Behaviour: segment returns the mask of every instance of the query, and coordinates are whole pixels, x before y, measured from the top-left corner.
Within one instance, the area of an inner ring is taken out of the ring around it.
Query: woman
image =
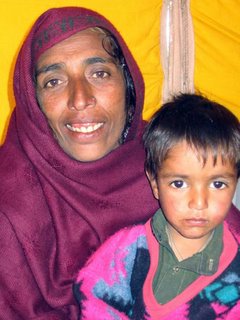
[[[144,124],[141,118],[144,94],[144,83],[140,72],[129,50],[118,32],[111,23],[95,12],[86,9],[73,7],[48,10],[37,20],[22,47],[17,60],[14,77],[14,84],[16,107],[12,115],[6,140],[0,151],[0,257],[0,319],[15,319],[77,319],[77,308],[72,293],[72,283],[78,269],[83,265],[87,258],[110,234],[125,226],[147,220],[157,208],[157,203],[154,199],[144,173],[144,154],[141,143],[141,135]]]

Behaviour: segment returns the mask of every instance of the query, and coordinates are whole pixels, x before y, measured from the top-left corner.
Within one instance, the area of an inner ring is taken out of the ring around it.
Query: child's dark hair
[[[235,165],[237,170],[237,176],[239,176],[240,162],[240,129],[238,120],[233,113],[223,106],[199,94],[181,94],[176,96],[170,101],[164,104],[153,116],[146,128],[143,136],[143,140],[146,154],[145,168],[151,177],[156,178],[158,171],[161,167],[162,163],[168,155],[168,152],[178,143],[184,140],[191,147],[199,152],[204,165],[206,163],[209,152],[213,155],[213,163],[216,164],[218,154],[221,153],[223,163],[229,161]]]

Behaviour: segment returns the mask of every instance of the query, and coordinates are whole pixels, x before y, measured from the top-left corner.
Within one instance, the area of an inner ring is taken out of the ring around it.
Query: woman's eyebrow
[[[110,58],[105,58],[99,57],[95,56],[97,57],[92,57],[88,58],[83,62],[88,65],[99,63],[114,63],[115,65],[115,62],[113,58],[109,57]]]
[[[61,63],[55,63],[53,64],[45,65],[42,67],[36,70],[35,76],[38,77],[41,73],[45,73],[51,71],[53,71],[61,69],[62,65]]]

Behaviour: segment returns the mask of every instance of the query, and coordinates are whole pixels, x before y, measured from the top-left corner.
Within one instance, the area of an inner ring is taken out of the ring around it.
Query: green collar
[[[222,238],[223,234],[223,226],[222,224],[216,228],[212,238],[205,248],[202,251],[195,254],[191,257],[181,261],[178,261],[172,249],[169,244],[168,237],[166,232],[166,228],[167,222],[160,208],[155,214],[152,219],[151,224],[153,233],[159,243],[170,252],[176,261],[177,265],[182,269],[184,269],[192,271],[202,275],[209,275],[214,274],[217,270],[221,253],[222,252],[223,244]]]

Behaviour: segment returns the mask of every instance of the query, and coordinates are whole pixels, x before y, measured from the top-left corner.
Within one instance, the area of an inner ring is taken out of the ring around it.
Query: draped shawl
[[[141,117],[144,97],[144,82],[139,69],[127,46],[119,33],[110,22],[100,15],[88,9],[71,7],[51,9],[41,15],[32,28],[19,53],[15,67],[14,80],[14,88],[16,107],[12,114],[5,143],[0,149],[0,313],[0,319],[58,319],[77,319],[77,309],[72,293],[72,283],[77,271],[83,264],[88,256],[111,234],[122,227],[135,223],[146,221],[154,212],[157,206],[144,173],[144,154],[141,142],[143,122]],[[134,118],[125,143],[101,159],[86,163],[77,161],[66,155],[54,138],[45,117],[37,103],[33,79],[34,65],[38,57],[47,49],[77,32],[95,26],[102,27],[110,31],[117,39],[121,47],[134,82],[136,93],[136,105]]]

